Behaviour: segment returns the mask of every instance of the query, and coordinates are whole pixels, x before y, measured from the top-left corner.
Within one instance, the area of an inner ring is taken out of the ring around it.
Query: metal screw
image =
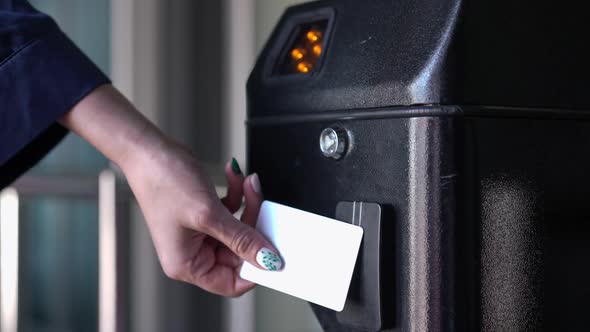
[[[328,127],[323,130],[320,135],[320,149],[323,155],[336,160],[342,158],[346,152],[348,145],[349,140],[347,131],[341,128],[337,128]]]

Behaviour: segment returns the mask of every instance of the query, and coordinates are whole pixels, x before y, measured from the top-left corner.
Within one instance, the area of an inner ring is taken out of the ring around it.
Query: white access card
[[[283,269],[279,271],[264,271],[246,262],[241,267],[240,274],[242,278],[328,308],[341,312],[344,306],[363,234],[363,229],[358,226],[317,215],[269,201],[264,201],[259,214],[256,228],[263,234],[276,246],[283,261]]]

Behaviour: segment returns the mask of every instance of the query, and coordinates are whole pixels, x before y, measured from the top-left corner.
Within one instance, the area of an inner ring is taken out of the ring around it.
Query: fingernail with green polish
[[[281,269],[283,264],[281,258],[274,252],[267,248],[263,248],[258,251],[256,258],[259,265],[263,267],[269,271],[277,271]]]
[[[234,158],[232,158],[231,165],[232,171],[237,175],[241,175],[242,173],[242,172],[238,163],[236,159]]]

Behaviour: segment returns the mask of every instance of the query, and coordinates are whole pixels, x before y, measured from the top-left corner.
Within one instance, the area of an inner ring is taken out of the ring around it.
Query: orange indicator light
[[[322,48],[320,44],[315,44],[317,45],[314,45],[312,49],[314,54],[317,56],[319,56],[321,54],[322,50]]]
[[[306,35],[307,39],[311,42],[317,42],[321,37],[321,32],[314,30],[310,30]]]
[[[307,73],[312,69],[312,65],[306,62],[299,62],[297,66],[297,70],[301,73]]]
[[[304,49],[296,48],[292,50],[291,53],[292,58],[296,60],[300,60],[304,57],[305,53],[305,51]]]
[[[321,66],[320,59],[326,55],[328,45],[323,41],[328,38],[327,30],[329,19],[322,19],[313,22],[303,23],[295,27],[288,40],[288,44],[281,49],[280,59],[273,70],[273,74],[280,75],[306,75],[311,76],[315,72],[319,70]]]

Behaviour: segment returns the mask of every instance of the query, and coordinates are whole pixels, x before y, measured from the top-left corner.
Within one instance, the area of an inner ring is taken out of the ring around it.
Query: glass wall
[[[97,233],[98,235],[97,218],[98,214],[96,200],[83,199],[61,198],[51,195],[21,199],[19,257],[19,331],[96,331],[98,307],[97,295],[98,279],[97,267],[98,261]]]

